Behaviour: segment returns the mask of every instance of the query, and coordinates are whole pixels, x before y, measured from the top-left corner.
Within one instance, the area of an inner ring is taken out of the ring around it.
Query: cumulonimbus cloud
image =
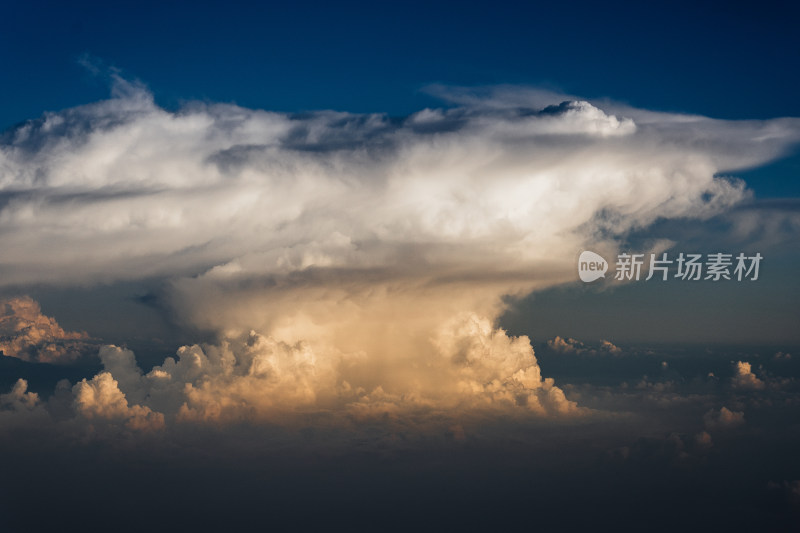
[[[159,107],[145,88],[119,79],[115,98],[43,116],[5,133],[0,142],[0,235],[2,284],[83,284],[159,276],[170,279],[167,299],[182,321],[218,333],[217,345],[186,347],[149,373],[139,371],[130,355],[122,366],[109,349],[100,353],[108,373],[76,386],[79,411],[97,417],[109,411],[135,425],[159,424],[158,413],[185,419],[261,417],[302,407],[334,406],[352,413],[406,409],[457,409],[503,408],[546,414],[575,413],[577,408],[540,372],[527,338],[511,338],[495,326],[503,297],[573,280],[573,262],[582,248],[613,253],[618,238],[659,218],[712,216],[748,195],[740,181],[715,177],[721,172],[759,164],[776,157],[800,136],[798,119],[731,122],[641,110],[507,88],[481,95],[439,90],[456,101],[456,107],[426,109],[404,118],[325,111],[300,114],[272,113],[230,105],[192,103],[173,113]],[[89,398],[111,399],[112,407],[95,409]]]

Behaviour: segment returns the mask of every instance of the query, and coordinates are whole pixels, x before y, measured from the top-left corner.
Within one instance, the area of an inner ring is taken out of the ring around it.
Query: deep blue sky
[[[543,84],[588,97],[606,96],[649,108],[694,112],[722,118],[753,118],[800,115],[798,9],[787,2],[730,3],[622,2],[519,3],[489,2],[288,2],[276,3],[196,2],[176,4],[146,1],[115,3],[6,1],[0,19],[0,47],[4,51],[0,71],[0,128],[54,110],[102,98],[108,89],[76,63],[81,54],[90,54],[149,84],[160,104],[171,107],[186,99],[206,99],[277,110],[324,108],[405,114],[431,102],[418,91],[428,83],[467,84],[518,83]]]

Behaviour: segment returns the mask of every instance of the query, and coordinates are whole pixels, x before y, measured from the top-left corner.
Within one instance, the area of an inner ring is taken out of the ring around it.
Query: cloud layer
[[[191,104],[173,114],[158,107],[144,88],[118,80],[117,98],[44,116],[5,133],[0,144],[1,245],[8,251],[1,263],[4,284],[48,281],[56,283],[89,282],[202,272],[216,265],[218,274],[251,273],[278,276],[315,269],[368,271],[374,276],[442,281],[471,276],[515,278],[522,287],[561,278],[543,266],[572,260],[576,249],[588,242],[596,246],[599,230],[616,235],[663,217],[706,216],[742,197],[741,185],[713,177],[717,172],[766,162],[799,138],[797,120],[730,122],[625,109],[629,116],[615,116],[584,101],[553,101],[544,107],[524,107],[524,90],[511,105],[499,95],[451,109],[427,109],[405,118],[328,112],[288,115],[224,105]]]

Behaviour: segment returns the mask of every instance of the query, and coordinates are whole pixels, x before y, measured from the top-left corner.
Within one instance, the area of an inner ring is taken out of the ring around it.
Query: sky
[[[641,3],[570,4],[454,3],[135,4],[10,2],[0,24],[0,303],[0,507],[12,532],[78,522],[86,529],[212,530],[224,527],[313,529],[346,521],[359,530],[631,527],[789,531],[800,521],[799,331],[800,135],[797,10],[787,4]],[[697,280],[684,264],[691,258],[700,265]],[[640,274],[624,265],[641,260]]]

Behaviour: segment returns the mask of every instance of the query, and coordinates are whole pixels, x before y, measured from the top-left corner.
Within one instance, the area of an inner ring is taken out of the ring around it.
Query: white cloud
[[[8,133],[0,148],[0,190],[9,200],[0,211],[0,221],[9,231],[0,236],[0,246],[15,253],[3,256],[4,282],[91,282],[204,270],[209,264],[277,275],[315,267],[375,270],[392,267],[409,276],[514,274],[525,288],[551,276],[530,273],[547,261],[565,265],[587,240],[596,246],[598,229],[620,233],[662,217],[707,216],[743,197],[740,187],[712,176],[722,169],[769,160],[797,137],[797,124],[791,121],[733,122],[625,110],[630,116],[617,116],[584,101],[531,98],[529,108],[507,107],[501,99],[458,108],[423,112],[427,130],[419,131],[420,114],[398,123],[384,116],[323,112],[294,116],[223,105],[192,104],[174,114],[158,108],[144,88],[128,85],[115,99],[51,114]],[[410,252],[416,260],[397,263],[398,255]]]

